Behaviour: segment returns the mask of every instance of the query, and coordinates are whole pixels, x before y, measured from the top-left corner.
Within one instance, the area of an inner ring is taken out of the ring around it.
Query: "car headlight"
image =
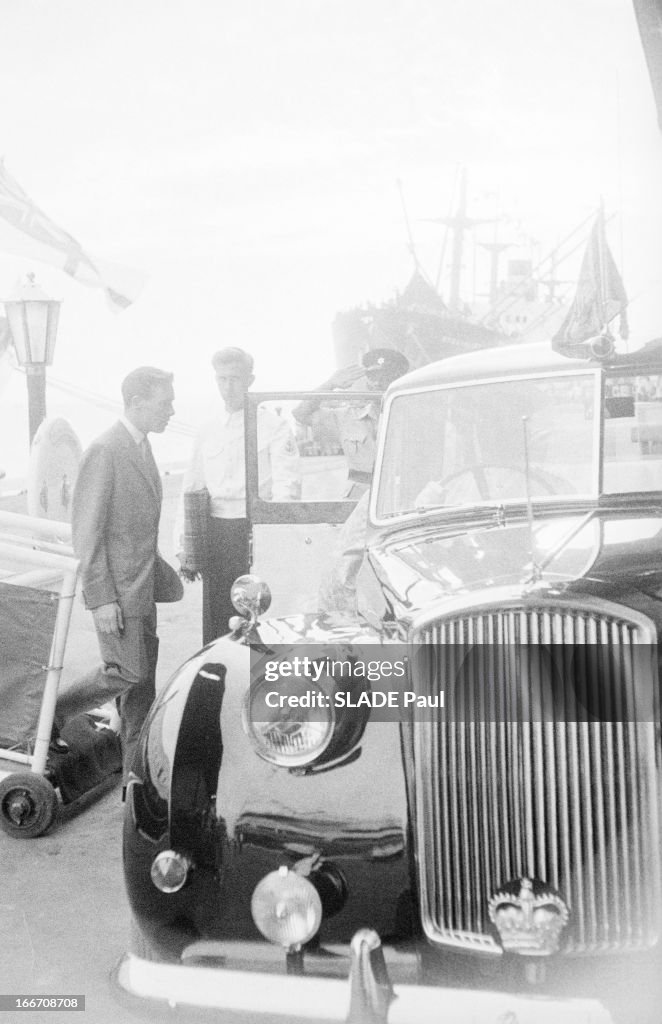
[[[335,717],[331,697],[318,685],[309,681],[289,681],[286,690],[264,680],[250,685],[245,699],[243,711],[243,725],[259,756],[269,762],[284,767],[299,767],[312,763],[322,755],[330,743],[334,733]]]

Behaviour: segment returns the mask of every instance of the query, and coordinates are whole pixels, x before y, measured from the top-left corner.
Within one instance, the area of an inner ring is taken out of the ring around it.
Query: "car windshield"
[[[432,389],[396,396],[390,405],[377,489],[377,518],[383,518],[427,508],[440,508],[541,499],[565,499],[597,495],[598,417],[594,415],[598,398],[597,373],[581,372]]]

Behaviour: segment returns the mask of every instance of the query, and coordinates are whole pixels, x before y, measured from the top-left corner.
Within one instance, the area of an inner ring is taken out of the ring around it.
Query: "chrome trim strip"
[[[250,1021],[260,1011],[289,1018],[303,1018],[345,1021],[349,1010],[349,987],[346,981],[313,977],[286,976],[282,973],[253,972],[212,967],[190,966],[157,963],[126,953],[114,971],[113,979],[122,990],[141,999],[159,1001],[171,1007],[206,1008],[251,1014]]]
[[[409,629],[409,643],[416,643],[416,634],[432,624],[441,620],[455,620],[475,615],[483,611],[494,612],[500,609],[519,608],[524,604],[528,606],[553,606],[559,609],[580,610],[596,615],[625,620],[635,626],[641,637],[637,643],[657,644],[657,633],[655,625],[651,619],[642,613],[608,600],[582,594],[580,598],[571,598],[556,592],[553,586],[519,584],[502,587],[487,587],[470,593],[441,598],[427,605],[424,611],[413,617]],[[488,643],[503,644],[506,640],[502,634],[487,641]],[[552,642],[543,638],[541,642]],[[571,638],[564,642],[574,642]],[[587,642],[580,639],[575,642]]]
[[[128,995],[174,1007],[232,1011],[249,1014],[248,1020],[255,1022],[261,1015],[280,1016],[286,1021],[305,1018],[340,1022],[347,1021],[350,1007],[350,989],[348,981],[289,975],[154,963],[126,953],[113,972],[113,981]],[[411,985],[395,985],[393,999],[383,1024],[437,1024],[448,1017],[456,1024],[474,1024],[478,1020],[487,1024],[495,1024],[507,1020],[517,1020],[518,1024],[557,1024],[560,1019],[566,1024],[612,1024],[612,1018],[601,1002],[591,999],[576,999]]]

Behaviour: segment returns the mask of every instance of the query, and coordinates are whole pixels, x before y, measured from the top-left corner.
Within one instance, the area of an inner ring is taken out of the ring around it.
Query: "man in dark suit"
[[[158,651],[155,602],[180,600],[183,590],[180,579],[158,552],[158,533],[162,499],[161,481],[147,436],[151,432],[163,433],[174,410],[173,375],[152,367],[141,367],[130,373],[122,383],[124,414],[112,428],[95,440],[83,455],[73,497],[72,530],[74,551],[79,560],[84,601],[93,616],[103,665],[75,683],[69,699],[58,703],[58,717],[67,718],[77,710],[97,706],[116,696],[120,715],[124,782],[125,787],[141,727],[155,695],[155,674]]]

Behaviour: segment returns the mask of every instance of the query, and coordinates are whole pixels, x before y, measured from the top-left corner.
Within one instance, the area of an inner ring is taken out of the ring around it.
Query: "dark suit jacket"
[[[178,601],[183,593],[182,582],[158,552],[158,531],[162,497],[161,481],[153,459],[146,461],[124,424],[119,422],[95,440],[83,455],[74,492],[72,508],[72,534],[74,551],[79,560],[85,606],[90,609],[117,601],[125,616],[148,615],[155,601]]]

